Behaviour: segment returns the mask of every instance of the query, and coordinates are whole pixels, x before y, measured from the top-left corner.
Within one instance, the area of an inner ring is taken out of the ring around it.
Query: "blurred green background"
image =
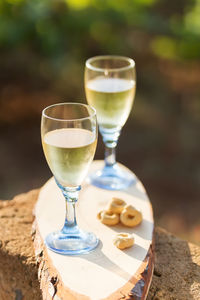
[[[153,205],[156,223],[184,238],[200,244],[200,70],[200,0],[107,0],[0,0],[0,152],[0,199],[9,199],[17,194],[41,186],[51,175],[43,156],[40,139],[40,119],[41,111],[45,106],[58,102],[75,100],[85,102],[83,78],[85,60],[90,57],[103,54],[117,54],[131,57],[136,61],[137,73],[137,92],[133,109],[120,138],[118,146],[117,159],[135,172],[145,185]],[[96,157],[103,158],[103,146],[100,137]]]

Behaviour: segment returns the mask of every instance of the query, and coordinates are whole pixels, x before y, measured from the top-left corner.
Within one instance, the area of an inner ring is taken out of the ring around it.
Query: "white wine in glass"
[[[91,162],[93,158],[96,147],[96,135],[90,131],[85,129],[77,128],[64,128],[51,131],[46,133],[42,141],[43,145],[44,152],[49,166],[52,172],[58,181],[60,183],[64,186],[74,187],[81,184],[86,175]]]
[[[80,229],[77,224],[75,210],[75,204],[78,199],[78,193],[81,188],[81,185],[87,173],[95,153],[97,141],[97,132],[96,111],[90,106],[78,103],[60,103],[45,108],[42,113],[41,130],[42,143],[45,156],[48,164],[55,178],[57,184],[61,190],[66,200],[66,216],[63,228],[59,231],[50,233],[46,238],[45,242],[48,248],[55,252],[67,255],[72,255],[84,253],[92,250],[98,245],[98,240],[94,234],[86,232]]]
[[[99,187],[114,190],[124,189],[133,183],[135,179],[134,175],[129,171],[122,170],[116,162],[115,151],[121,130],[127,120],[133,105],[135,95],[136,85],[135,62],[131,59],[126,57],[109,55],[111,56],[98,56],[91,58],[86,61],[85,72],[85,91],[88,104],[92,105],[96,109],[99,128],[101,134],[105,145],[105,164],[103,169],[98,171],[90,176],[91,183]]]
[[[97,115],[99,125],[104,128],[115,128],[119,126],[122,127],[125,123],[128,117],[132,107],[135,93],[135,81],[131,80],[115,78],[108,78],[100,76],[96,78],[87,82],[86,87],[86,94],[88,103],[94,107],[95,107],[98,113],[98,117]]]

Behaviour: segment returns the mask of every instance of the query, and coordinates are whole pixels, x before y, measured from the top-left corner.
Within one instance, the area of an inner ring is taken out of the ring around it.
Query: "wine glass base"
[[[92,233],[88,232],[80,231],[77,233],[72,233],[64,234],[60,231],[55,232],[51,233],[46,237],[45,242],[46,246],[51,250],[57,253],[65,255],[77,255],[86,253],[91,251],[95,248],[96,248],[99,242],[99,241],[96,236]]]
[[[131,185],[136,181],[136,177],[135,176],[131,171],[123,169],[119,166],[116,163],[114,166],[110,167],[105,166],[103,169],[91,174],[89,177],[90,184],[91,184],[100,188],[111,190],[121,190],[125,189]]]

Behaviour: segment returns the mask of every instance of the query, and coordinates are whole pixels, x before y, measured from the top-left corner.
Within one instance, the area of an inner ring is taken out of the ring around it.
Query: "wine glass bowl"
[[[135,95],[136,84],[135,63],[132,59],[120,56],[97,56],[87,60],[85,68],[85,89],[87,102],[95,108],[97,112],[97,118],[100,132],[102,136],[105,147],[105,165],[103,169],[95,173],[90,176],[91,183],[99,187],[114,190],[126,188],[133,183],[135,178],[133,174],[129,171],[122,170],[116,162],[115,154],[115,150],[121,130],[125,123],[131,111]]]
[[[76,221],[75,208],[75,204],[78,199],[78,193],[81,188],[81,185],[87,173],[95,153],[97,141],[97,132],[96,113],[94,109],[90,106],[78,103],[60,103],[45,108],[42,113],[41,128],[42,145],[47,162],[55,178],[57,184],[61,190],[66,200],[66,216],[63,228],[60,231],[51,233],[46,237],[45,241],[48,248],[58,253],[65,254],[78,254],[90,251],[96,247],[98,243],[96,236],[92,233],[85,232],[79,228]]]

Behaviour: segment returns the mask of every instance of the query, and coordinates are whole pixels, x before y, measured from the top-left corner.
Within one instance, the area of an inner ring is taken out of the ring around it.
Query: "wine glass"
[[[134,182],[135,177],[130,170],[122,168],[116,163],[116,158],[115,151],[121,130],[127,119],[131,110],[134,100],[136,85],[135,63],[131,58],[120,56],[108,55],[110,56],[98,56],[88,59],[85,66],[85,89],[87,102],[95,108],[97,112],[97,118],[100,132],[102,136],[105,147],[105,164],[103,169],[91,174],[90,180],[93,185],[110,190],[116,190],[125,189]]]
[[[77,103],[61,103],[49,106],[43,110],[41,124],[41,133],[43,150],[48,164],[55,178],[56,183],[61,190],[66,200],[66,215],[63,228],[59,231],[51,233],[46,237],[45,242],[48,248],[55,252],[67,255],[79,254],[87,252],[95,248],[98,244],[98,240],[94,234],[86,232],[80,229],[77,224],[75,212],[75,204],[78,199],[78,194],[81,188],[81,185],[87,173],[95,153],[97,141],[97,131],[96,110],[88,105]]]

